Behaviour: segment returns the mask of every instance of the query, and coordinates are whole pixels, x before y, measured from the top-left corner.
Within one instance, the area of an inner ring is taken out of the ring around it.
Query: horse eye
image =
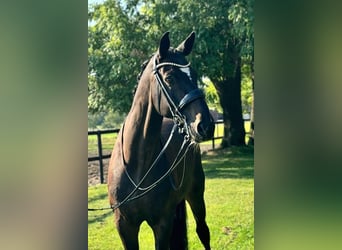
[[[173,78],[169,75],[167,76],[166,76],[164,80],[167,82],[165,83],[172,84],[173,82]]]

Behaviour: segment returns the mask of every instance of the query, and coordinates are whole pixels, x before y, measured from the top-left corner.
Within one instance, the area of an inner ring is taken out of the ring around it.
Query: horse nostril
[[[202,122],[199,122],[197,126],[197,133],[203,137],[207,136],[206,135],[205,129],[204,128]]]

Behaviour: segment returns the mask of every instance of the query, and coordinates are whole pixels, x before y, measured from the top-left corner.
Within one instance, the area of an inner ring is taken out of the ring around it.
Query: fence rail
[[[88,157],[88,162],[97,161],[99,161],[100,174],[100,178],[101,184],[104,183],[104,172],[103,159],[107,159],[111,157],[111,154],[103,154],[102,141],[102,135],[105,134],[113,134],[118,133],[120,129],[105,129],[107,130],[102,130],[88,131],[88,136],[92,135],[96,135],[97,137],[97,149],[98,155],[96,156],[92,156]],[[216,131],[214,136],[211,141],[212,141],[212,149],[215,149],[215,140],[224,138],[223,137],[223,132],[220,136],[218,130],[215,129]],[[215,122],[215,126],[219,124],[223,124],[223,120],[219,120]]]
[[[101,135],[103,134],[107,134],[118,133],[120,129],[109,129],[105,130],[89,131],[88,132],[88,136],[91,135],[95,135],[97,136],[97,140],[98,156],[88,157],[88,162],[93,161],[99,161],[100,171],[100,178],[101,184],[104,183],[103,164],[103,159],[106,159],[111,157],[111,154],[109,154],[103,155],[102,144],[102,140]]]

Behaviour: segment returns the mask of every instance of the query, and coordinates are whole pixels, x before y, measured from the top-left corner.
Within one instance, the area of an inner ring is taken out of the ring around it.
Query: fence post
[[[103,166],[102,149],[102,144],[101,135],[101,131],[97,131],[98,150],[99,158],[100,174],[100,181],[102,185],[104,182],[103,170]]]

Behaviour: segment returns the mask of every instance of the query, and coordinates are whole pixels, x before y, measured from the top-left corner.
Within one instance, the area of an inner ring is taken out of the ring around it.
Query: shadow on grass
[[[104,222],[108,216],[112,215],[113,213],[111,209],[105,210],[92,211],[88,210],[88,224],[102,222]],[[109,207],[109,203],[103,206],[99,205],[95,205],[99,203],[104,203],[100,201],[109,200],[107,199],[108,195],[107,192],[103,192],[105,193],[98,193],[89,197],[88,195],[88,208],[92,209],[105,208]]]
[[[108,196],[107,192],[99,194],[92,196],[90,199],[88,196],[88,204],[99,200],[103,200],[107,198]]]
[[[112,209],[107,211],[98,211],[94,212],[92,211],[88,212],[88,224],[96,223],[100,223],[105,221],[108,217],[113,215]]]
[[[212,151],[208,152],[202,156],[202,163],[204,171],[206,178],[221,178],[244,179],[250,179],[254,178],[254,147],[233,147],[228,149],[219,149]]]
[[[248,147],[238,148],[233,147],[228,149],[217,149],[213,151],[210,151],[202,155],[202,163],[204,171],[206,178],[211,179],[220,178],[243,179],[254,179],[254,151],[253,147]],[[103,223],[107,218],[113,214],[112,210],[105,210],[101,211],[88,211],[88,224],[97,223]],[[107,192],[103,192],[105,193],[97,194],[88,199],[88,204],[95,203],[102,200],[107,199]]]

